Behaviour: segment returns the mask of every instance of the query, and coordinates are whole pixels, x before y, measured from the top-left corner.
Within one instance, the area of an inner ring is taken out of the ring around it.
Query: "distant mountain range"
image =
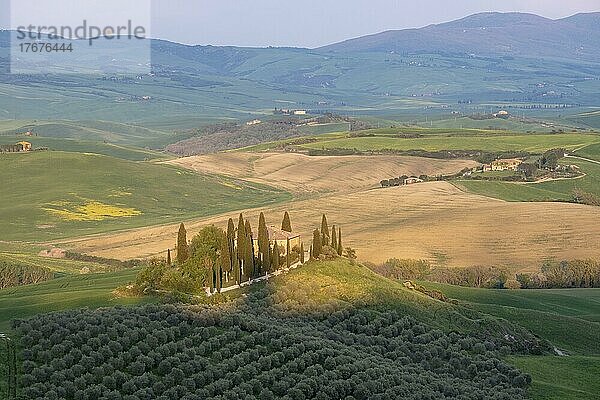
[[[6,96],[0,96],[0,116],[22,119],[98,119],[129,122],[174,118],[179,125],[193,126],[194,122],[182,123],[186,118],[248,118],[250,114],[265,114],[276,108],[293,108],[349,115],[375,114],[392,116],[455,111],[469,113],[492,107],[513,107],[521,111],[600,107],[600,13],[579,14],[563,19],[553,20],[530,14],[514,13],[481,13],[454,21],[420,28],[391,31],[349,40],[316,49],[290,48],[251,48],[224,46],[191,46],[160,40],[151,40],[152,74],[134,77],[121,76],[115,71],[130,58],[131,52],[125,45],[110,53],[111,57],[81,57],[86,69],[98,71],[101,75],[8,75],[10,31],[0,32],[0,85],[7,85]],[[93,45],[102,47],[102,40]]]
[[[320,48],[321,51],[350,52],[358,51],[411,53],[420,52],[460,53],[467,54],[542,57],[572,57],[595,60],[600,59],[600,12],[595,13],[577,14],[567,18],[554,20],[527,13],[482,13],[473,15],[451,22],[433,25],[418,29],[393,30],[349,40]]]

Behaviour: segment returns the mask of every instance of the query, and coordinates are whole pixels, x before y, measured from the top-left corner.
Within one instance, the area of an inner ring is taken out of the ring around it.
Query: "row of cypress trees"
[[[342,237],[342,232],[340,228],[333,225],[331,231],[329,230],[327,218],[325,214],[323,214],[321,224],[321,229],[315,229],[313,232],[313,239],[310,251],[310,255],[312,259],[316,259],[322,255],[326,246],[330,247],[339,256],[341,256],[343,252]]]
[[[233,219],[229,219],[225,235],[226,239],[219,250],[219,261],[215,264],[207,265],[207,286],[213,290],[220,291],[224,283],[233,281],[235,285],[277,270],[285,263],[289,269],[291,262],[291,247],[288,239],[285,260],[281,259],[280,251],[276,243],[272,246],[270,242],[268,230],[264,214],[260,213],[257,242],[258,248],[256,250],[250,221],[244,219],[243,214],[239,215],[238,223],[236,228]],[[190,258],[190,251],[187,239],[187,233],[183,222],[179,229],[177,241],[177,263],[181,266]],[[285,212],[282,222],[282,231],[292,232],[291,220],[288,212]],[[304,263],[304,247],[302,243],[299,250],[300,262]],[[167,252],[167,265],[171,263],[170,248]]]

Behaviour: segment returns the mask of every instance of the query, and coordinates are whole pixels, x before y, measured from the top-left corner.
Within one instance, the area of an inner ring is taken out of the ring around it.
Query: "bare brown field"
[[[379,186],[379,181],[405,175],[434,175],[455,173],[467,167],[475,167],[478,163],[468,160],[439,160],[416,157],[393,156],[311,156],[294,153],[257,153],[236,152],[187,157],[170,161],[166,163],[210,174],[220,174],[281,188],[298,196],[338,192],[354,192]]]
[[[454,266],[487,265],[507,266],[517,270],[534,270],[545,259],[600,258],[600,247],[596,244],[600,233],[600,208],[562,203],[511,203],[463,192],[447,182],[435,182],[402,187],[369,190],[296,201],[264,211],[269,224],[279,224],[284,210],[290,211],[294,229],[300,232],[308,246],[312,230],[319,226],[321,213],[326,213],[331,224],[342,225],[344,244],[356,248],[359,259],[380,262],[392,257],[403,258],[427,259],[439,265]],[[123,258],[146,257],[162,254],[175,245],[177,225],[139,229],[125,232],[82,239],[64,243],[66,247],[94,255]],[[213,224],[225,228],[228,217],[236,219],[237,215],[232,214],[185,222],[189,232],[193,234],[206,225]],[[250,218],[253,226],[257,224],[259,209],[245,211],[244,215]]]

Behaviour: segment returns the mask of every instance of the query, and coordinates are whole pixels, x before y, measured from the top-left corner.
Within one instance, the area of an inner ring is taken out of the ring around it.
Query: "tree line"
[[[192,293],[200,291],[205,287],[211,292],[220,292],[222,288],[241,284],[273,272],[283,267],[289,268],[296,262],[304,263],[304,243],[292,246],[288,237],[285,246],[271,239],[264,214],[260,212],[257,236],[256,241],[250,222],[240,213],[236,227],[233,219],[229,219],[226,231],[214,226],[204,227],[188,244],[186,227],[180,223],[177,239],[175,263],[172,263],[170,248],[167,252],[166,260],[151,260],[148,266],[141,271],[137,278],[137,285],[142,291],[167,289],[185,293]],[[285,211],[281,225],[282,232],[292,233],[292,225],[289,213]]]
[[[528,289],[559,288],[600,288],[600,262],[593,260],[570,260],[572,261],[551,262],[547,262],[542,265],[540,272],[532,274],[517,274],[516,279],[519,283],[521,288]]]
[[[367,267],[379,274],[392,279],[403,280],[423,280],[460,286],[496,289],[520,289],[569,288],[600,288],[600,262],[593,260],[576,260],[556,262],[545,262],[537,273],[529,273],[511,274],[507,269],[493,266],[475,266],[450,268],[433,266],[429,261],[423,260],[400,259],[392,258],[381,264],[366,263]]]
[[[310,259],[331,259],[343,255],[342,234],[341,228],[333,225],[331,231],[329,230],[327,218],[325,214],[322,215],[321,228],[313,230],[313,237],[312,244],[310,248]]]
[[[135,288],[142,293],[159,293],[165,291],[181,294],[201,293],[206,287],[210,293],[220,293],[223,288],[244,284],[252,280],[272,273],[284,267],[289,268],[297,262],[305,263],[304,242],[292,246],[289,236],[283,245],[270,237],[264,214],[260,213],[256,240],[250,222],[240,213],[236,227],[233,219],[229,219],[226,231],[212,225],[203,228],[189,243],[187,239],[187,231],[183,222],[179,228],[174,260],[169,248],[165,259],[152,259],[137,275]],[[345,256],[352,259],[356,258],[355,250],[349,247],[343,248],[341,227],[333,225],[329,230],[327,217],[323,214],[320,229],[315,229],[309,253],[311,260],[330,259],[341,256]],[[288,212],[285,212],[281,224],[281,232],[293,233],[291,220]]]

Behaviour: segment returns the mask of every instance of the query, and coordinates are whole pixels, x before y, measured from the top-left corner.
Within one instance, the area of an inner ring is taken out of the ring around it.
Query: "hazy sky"
[[[235,45],[246,46],[285,46],[316,47],[350,38],[392,29],[412,28],[457,19],[473,13],[488,11],[510,11],[529,12],[552,18],[560,18],[580,12],[600,11],[600,0],[415,0],[312,0],[296,1],[274,0],[153,0],[152,36],[189,44]],[[59,16],[68,14],[68,10],[61,10],[54,7],[52,11],[44,10],[44,16],[53,13]],[[31,2],[32,16],[41,8],[35,2]],[[4,18],[6,22],[6,7],[2,7]],[[0,0],[0,5],[6,4],[8,0]],[[96,3],[96,0],[82,0]],[[44,4],[56,4],[51,1]]]

